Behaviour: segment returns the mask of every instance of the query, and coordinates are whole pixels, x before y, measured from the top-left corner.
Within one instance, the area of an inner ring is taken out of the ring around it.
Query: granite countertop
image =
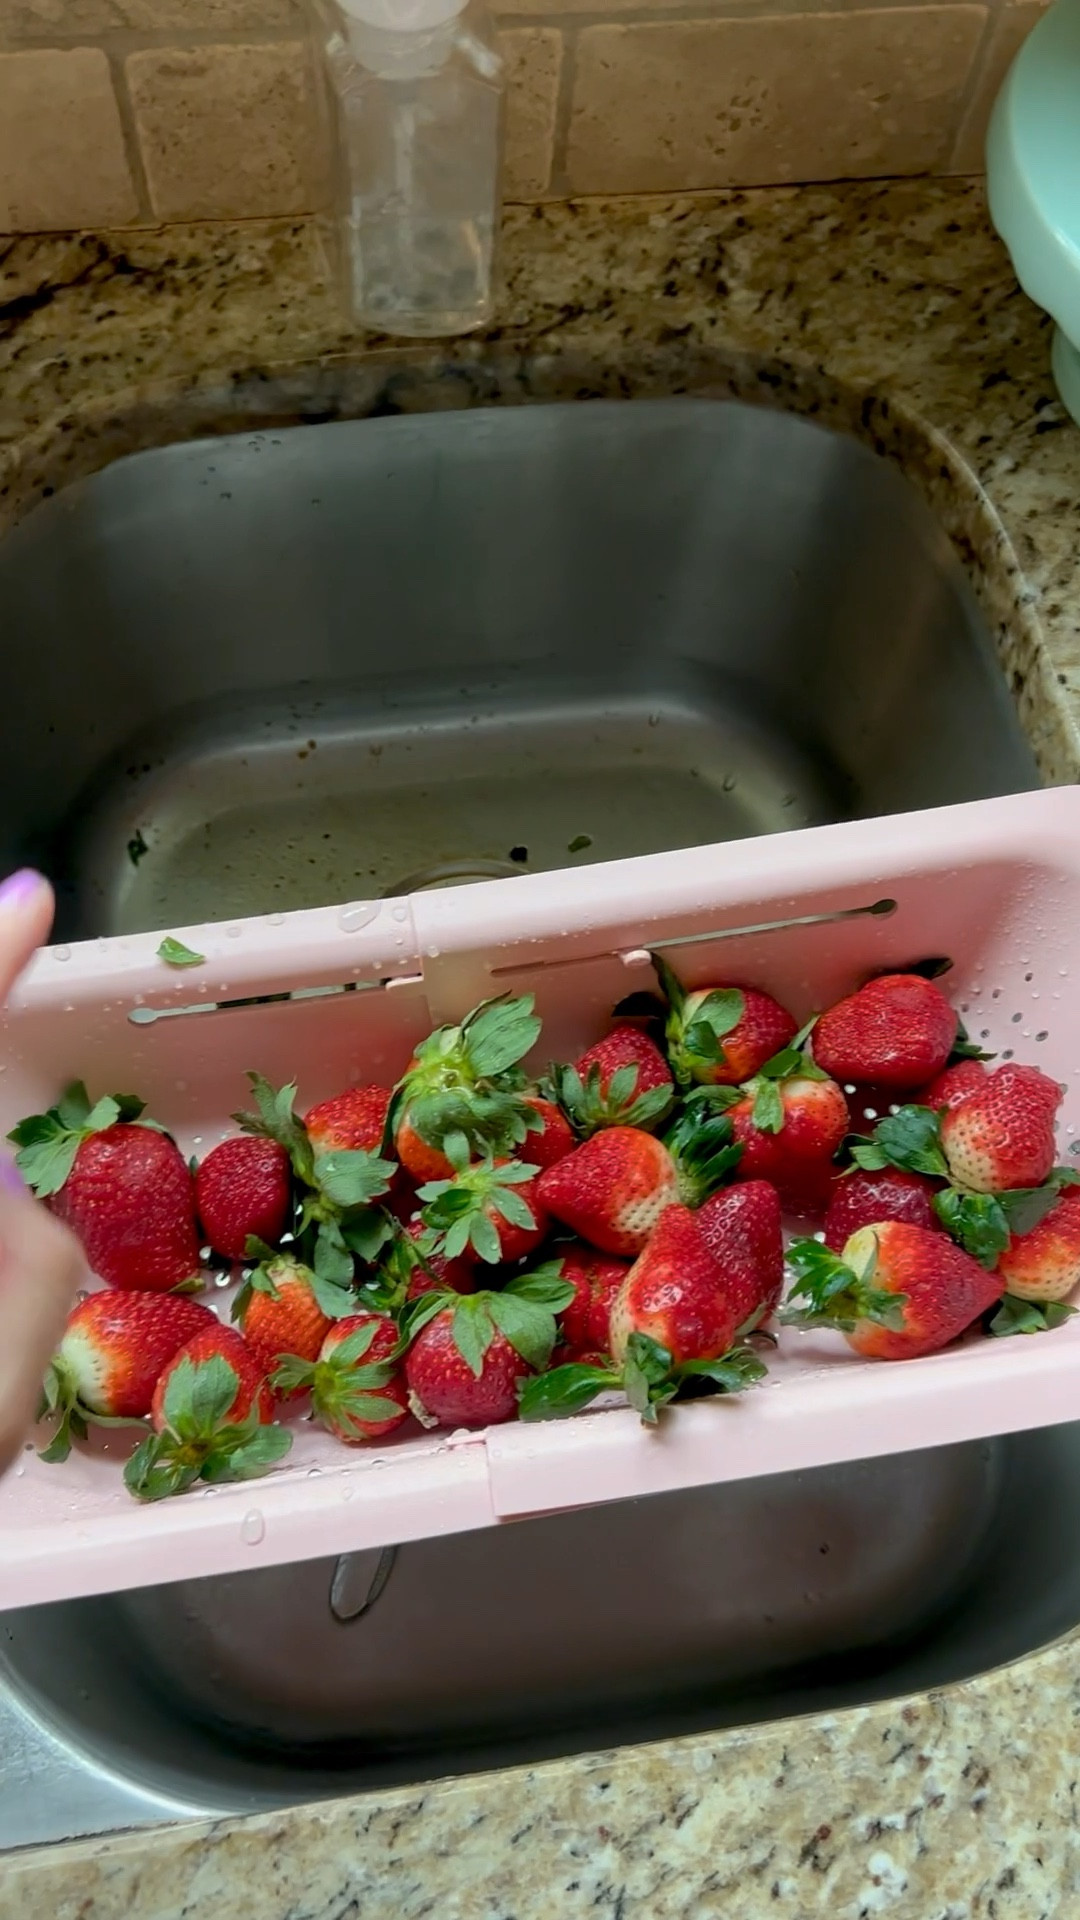
[[[505,292],[497,327],[473,341],[402,349],[344,334],[327,292],[314,226],[280,223],[0,241],[0,528],[38,499],[124,452],[209,431],[496,401],[701,391],[784,405],[854,432],[902,467],[932,504],[970,570],[1047,781],[1080,779],[1080,434],[1053,395],[1047,324],[1019,292],[972,181],[904,181],[510,210],[505,231]],[[1065,1920],[1080,1909],[1080,1632],[1009,1668],[908,1701],[597,1754],[210,1825],[187,1825],[24,1853],[0,1863],[0,1913],[32,1920],[408,1920],[531,1920],[548,1915],[670,1920],[678,1916],[891,1916],[895,1920]]]

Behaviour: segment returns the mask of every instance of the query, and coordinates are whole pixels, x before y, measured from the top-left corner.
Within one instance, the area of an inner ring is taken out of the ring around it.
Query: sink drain
[[[483,880],[515,876],[529,870],[526,863],[489,859],[475,859],[452,862],[436,863],[426,868],[414,871],[381,890],[381,898],[395,897],[423,890]]]

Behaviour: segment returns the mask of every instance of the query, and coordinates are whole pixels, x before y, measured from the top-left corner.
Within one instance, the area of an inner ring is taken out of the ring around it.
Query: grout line
[[[140,217],[151,221],[155,218],[144,161],[133,108],[126,80],[125,61],[119,52],[107,47],[106,52],[119,113],[124,146],[138,202]]]
[[[555,108],[551,163],[547,192],[549,196],[561,199],[567,198],[567,153],[577,62],[578,31],[576,23],[572,28],[562,30],[562,54]]]

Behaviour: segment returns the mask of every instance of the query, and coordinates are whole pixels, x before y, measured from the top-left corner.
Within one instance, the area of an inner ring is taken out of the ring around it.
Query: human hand
[[[44,1372],[61,1334],[77,1286],[84,1271],[83,1255],[73,1235],[28,1193],[12,1163],[0,1161],[0,1474],[11,1464],[36,1416]],[[53,893],[45,878],[26,869],[0,885],[0,1002],[4,1001],[37,947],[47,939],[53,918]]]

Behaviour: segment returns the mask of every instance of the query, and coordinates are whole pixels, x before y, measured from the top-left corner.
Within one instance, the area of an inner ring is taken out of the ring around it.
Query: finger
[[[23,1188],[13,1168],[5,1164],[0,1171],[0,1456],[0,1474],[10,1465],[35,1421],[44,1372],[60,1338],[78,1285],[85,1277],[85,1260],[76,1238],[46,1208],[33,1201]]]
[[[53,920],[54,898],[50,884],[42,875],[31,869],[23,869],[8,877],[0,886],[0,1004],[6,999],[13,985],[34,952],[48,937]]]

